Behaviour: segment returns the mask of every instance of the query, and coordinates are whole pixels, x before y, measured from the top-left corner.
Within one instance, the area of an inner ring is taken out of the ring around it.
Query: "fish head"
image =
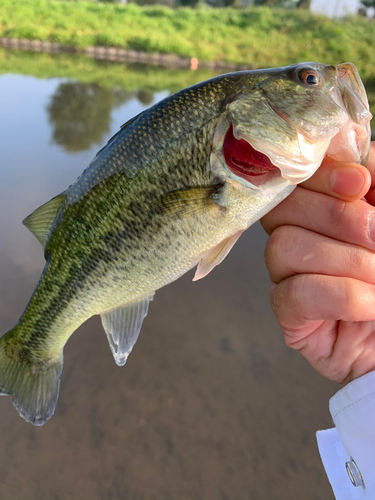
[[[355,66],[349,62],[335,66],[309,62],[282,68],[244,73],[239,79],[238,90],[226,104],[225,109],[219,120],[214,136],[211,163],[213,171],[225,170],[226,174],[249,187],[261,191],[295,185],[306,180],[313,175],[327,154],[336,161],[352,162],[366,164],[370,145],[370,124],[371,116],[365,90]]]

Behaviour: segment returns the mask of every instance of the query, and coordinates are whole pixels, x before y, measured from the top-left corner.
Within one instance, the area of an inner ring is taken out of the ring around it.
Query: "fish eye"
[[[301,83],[311,86],[315,86],[320,84],[320,76],[318,72],[314,70],[310,69],[305,69],[307,70],[303,70],[300,72],[298,77]]]

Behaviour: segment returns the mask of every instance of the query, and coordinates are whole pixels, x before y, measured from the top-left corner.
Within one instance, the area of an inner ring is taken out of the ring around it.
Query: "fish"
[[[366,164],[370,142],[370,114],[365,89],[354,65],[348,62],[337,66],[308,62],[280,68],[236,72],[218,76],[178,92],[157,103],[125,123],[72,185],[24,219],[23,223],[36,237],[43,247],[46,264],[33,294],[17,325],[0,338],[0,395],[12,395],[15,408],[26,421],[39,426],[45,424],[55,412],[63,366],[63,349],[68,339],[80,325],[93,315],[99,314],[116,364],[124,365],[135,343],[155,292],[197,266],[194,280],[202,279],[223,261],[244,231],[288,196],[298,184],[313,175],[326,155],[336,159]]]

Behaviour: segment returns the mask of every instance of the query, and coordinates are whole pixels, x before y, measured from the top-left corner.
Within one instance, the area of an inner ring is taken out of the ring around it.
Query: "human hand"
[[[261,220],[263,227],[270,236],[265,253],[266,264],[271,278],[271,304],[284,333],[286,344],[300,352],[317,371],[329,379],[344,384],[375,369],[375,216],[375,143],[373,141],[367,169],[360,165],[336,163],[327,157],[314,176],[296,188],[290,196]]]

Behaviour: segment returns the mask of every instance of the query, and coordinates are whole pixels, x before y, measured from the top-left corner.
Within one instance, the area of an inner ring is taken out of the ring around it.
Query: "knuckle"
[[[362,309],[363,296],[357,288],[356,280],[352,279],[345,279],[343,286],[343,302],[342,307],[345,308],[347,318],[355,318],[357,315],[357,311]]]
[[[331,203],[329,217],[330,229],[336,233],[338,229],[343,222],[347,211],[347,203],[342,200],[332,198]]]
[[[304,297],[305,290],[308,286],[309,276],[297,275],[283,281],[278,285],[271,294],[271,305],[275,315],[283,331],[284,336],[284,340],[287,346],[294,349],[302,349],[304,341],[300,334],[301,325],[305,320],[302,310],[305,308],[304,303]],[[295,319],[291,323],[291,316]]]
[[[284,263],[292,261],[292,254],[297,245],[296,238],[297,238],[296,233],[298,232],[296,228],[291,226],[281,226],[273,231],[267,242],[264,254],[265,261],[267,268],[270,272],[275,266],[280,267]]]
[[[368,231],[368,222],[370,215],[373,211],[366,203],[360,202],[346,202],[342,200],[332,198],[328,214],[329,228],[331,234],[335,237],[343,238],[347,241],[351,241],[355,243],[364,243],[367,245],[369,240]]]
[[[290,279],[288,284],[290,300],[294,307],[299,308],[302,302],[303,304],[311,286],[311,275],[305,274],[300,274],[295,276]]]
[[[347,259],[347,264],[349,269],[355,273],[362,267],[363,263],[363,253],[362,249],[354,248],[352,248],[348,255]]]
[[[343,286],[342,294],[343,306],[345,309],[348,316],[349,318],[351,315],[352,310],[355,305],[355,299],[353,302],[353,292],[354,292],[351,281],[349,280],[345,280]]]
[[[301,339],[297,338],[295,332],[289,329],[288,330],[284,330],[284,341],[286,345],[290,348],[295,350],[299,350],[303,348],[304,346],[302,342],[301,343]]]
[[[270,236],[271,234],[274,230],[276,226],[275,225],[275,221],[273,217],[272,211],[270,212],[269,212],[260,219],[260,222],[262,226],[266,233]]]
[[[275,260],[278,256],[280,257],[282,234],[283,232],[281,227],[277,227],[271,234],[267,242],[264,253],[264,257],[266,266],[269,271],[272,269],[275,262]]]
[[[301,284],[303,289],[304,275],[296,275],[282,281],[275,289],[271,296],[271,306],[275,314],[281,325],[282,325],[282,319],[287,315],[288,311],[299,307],[300,299],[302,295]]]

